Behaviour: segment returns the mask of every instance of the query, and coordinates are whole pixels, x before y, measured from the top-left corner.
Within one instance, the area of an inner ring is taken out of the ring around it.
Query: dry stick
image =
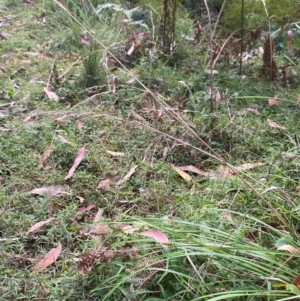
[[[46,84],[46,88],[49,89],[49,86],[52,78],[53,76],[55,80],[57,83],[57,78],[56,63],[56,59],[54,59],[52,63],[52,64],[51,68],[49,72],[49,76]]]
[[[63,72],[59,77],[58,75],[58,80],[62,78],[69,72],[70,72],[71,69],[78,64],[81,59],[81,57],[80,57],[74,62],[64,71]]]
[[[210,153],[202,149],[196,147],[177,138],[153,128],[146,124],[143,124],[154,131],[164,135],[169,138],[189,146],[197,150],[201,153],[206,155],[214,159],[218,162],[230,168],[233,172],[241,174],[246,177],[254,181],[259,184],[264,185],[242,171],[238,171],[235,167],[227,162],[206,143],[182,118],[180,115],[173,111],[173,117],[186,128],[186,130],[205,146],[210,152]],[[97,43],[111,55],[129,75],[135,79],[152,97],[167,108],[169,115],[172,110],[165,101],[159,98],[148,88],[131,72],[120,61],[104,44],[100,42],[94,34],[87,28],[68,10],[60,3],[56,0],[53,2],[63,10],[77,23],[89,33],[91,37],[93,37]],[[245,178],[240,177],[241,181],[255,193],[258,198],[265,202],[272,212],[292,233],[293,231],[289,226],[276,211],[273,207],[253,185],[244,179]],[[254,199],[252,207],[258,201]],[[248,211],[244,215],[245,218]]]
[[[207,4],[207,0],[204,0],[204,1],[208,16],[209,28],[209,35],[210,53],[210,106],[211,114],[215,113],[214,112],[213,86],[213,68],[212,64],[213,56],[213,50],[212,39],[213,37],[211,19],[209,8]],[[213,124],[213,116],[211,116],[211,121]]]
[[[240,60],[240,76],[242,76],[242,67],[243,51],[244,35],[244,0],[242,0],[241,13],[241,46],[240,44],[241,48],[240,53],[241,53]]]
[[[240,31],[240,29],[238,29],[233,32],[231,34],[225,41],[221,47],[217,55],[212,64],[212,70],[219,59],[221,54],[225,47],[232,37],[236,32]]]

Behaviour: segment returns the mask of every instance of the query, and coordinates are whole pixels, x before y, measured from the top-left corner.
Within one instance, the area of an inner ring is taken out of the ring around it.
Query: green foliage
[[[281,1],[263,0],[236,1],[224,0],[224,9],[222,17],[222,26],[226,33],[230,33],[241,28],[241,24],[242,2],[244,9],[244,28],[249,29],[261,26],[266,30],[269,30],[269,23],[272,27],[272,30],[276,30],[282,27],[297,21],[298,19],[298,12],[297,8],[298,2],[297,0],[285,0]]]

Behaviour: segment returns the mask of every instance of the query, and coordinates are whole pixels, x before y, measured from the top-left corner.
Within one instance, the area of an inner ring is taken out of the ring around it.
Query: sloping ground
[[[268,106],[269,84],[251,76],[242,83],[232,74],[232,81],[226,72],[221,72],[216,85],[222,93],[213,118],[208,111],[207,94],[209,76],[195,72],[195,60],[183,58],[184,63],[173,68],[151,61],[147,54],[126,65],[151,91],[140,86],[124,68],[109,65],[113,58],[105,53],[95,57],[89,52],[91,41],[86,31],[68,19],[68,14],[52,2],[5,3],[1,16],[0,149],[0,245],[0,272],[2,300],[196,300],[212,298],[251,300],[278,300],[283,297],[296,296],[299,292],[293,280],[298,274],[299,172],[297,139],[299,123],[298,114],[297,90],[286,90],[276,85],[277,105]],[[101,37],[110,42],[110,50],[119,55],[130,48],[128,28],[117,23],[101,30]],[[193,91],[187,90],[183,79],[193,85]],[[115,36],[114,31],[122,30],[128,35]],[[90,79],[98,86],[93,90],[90,86]],[[101,49],[93,45],[96,54]]]

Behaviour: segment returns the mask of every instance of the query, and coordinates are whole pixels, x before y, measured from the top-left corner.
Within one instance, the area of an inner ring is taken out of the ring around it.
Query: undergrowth
[[[286,68],[287,74],[280,73],[274,82],[263,74],[261,49],[268,29],[262,29],[261,37],[248,46],[258,51],[243,60],[241,76],[235,38],[224,48],[226,37],[216,35],[213,41],[214,51],[220,51],[212,71],[208,60],[209,42],[207,16],[204,9],[202,33],[198,42],[194,39],[194,23],[185,7],[180,5],[176,9],[175,46],[169,55],[160,49],[159,30],[163,6],[157,1],[151,6],[143,1],[136,3],[93,1],[7,1],[1,2],[1,52],[0,71],[3,77],[0,86],[0,277],[1,300],[294,300],[299,299],[299,252],[299,123],[298,54],[289,52],[287,35],[276,32],[275,43],[282,43],[283,48],[273,56],[279,68]],[[61,243],[62,248],[57,259],[40,271],[34,271],[38,262]],[[85,147],[85,154],[72,176],[67,176],[81,147]],[[298,23],[288,24],[295,36],[297,42]],[[28,230],[40,221],[47,222],[35,230]],[[218,17],[209,2],[213,19]]]

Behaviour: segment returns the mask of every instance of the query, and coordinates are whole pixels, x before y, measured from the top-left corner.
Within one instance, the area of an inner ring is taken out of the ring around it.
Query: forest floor
[[[299,273],[300,197],[299,149],[300,107],[299,68],[294,65],[288,88],[279,81],[272,83],[262,78],[259,58],[255,58],[255,64],[245,66],[246,75],[241,81],[237,67],[220,68],[214,78],[215,98],[213,114],[210,110],[209,96],[210,78],[187,40],[182,42],[185,52],[174,66],[152,60],[145,54],[124,67],[118,66],[107,50],[131,53],[128,37],[133,33],[123,23],[89,31],[70,19],[66,11],[49,1],[8,1],[0,6],[0,75],[0,300],[222,300],[280,300],[286,297],[299,298],[298,282],[293,281]],[[88,33],[102,30],[103,41],[109,41],[109,46],[100,56]],[[179,29],[190,27],[186,20]]]

